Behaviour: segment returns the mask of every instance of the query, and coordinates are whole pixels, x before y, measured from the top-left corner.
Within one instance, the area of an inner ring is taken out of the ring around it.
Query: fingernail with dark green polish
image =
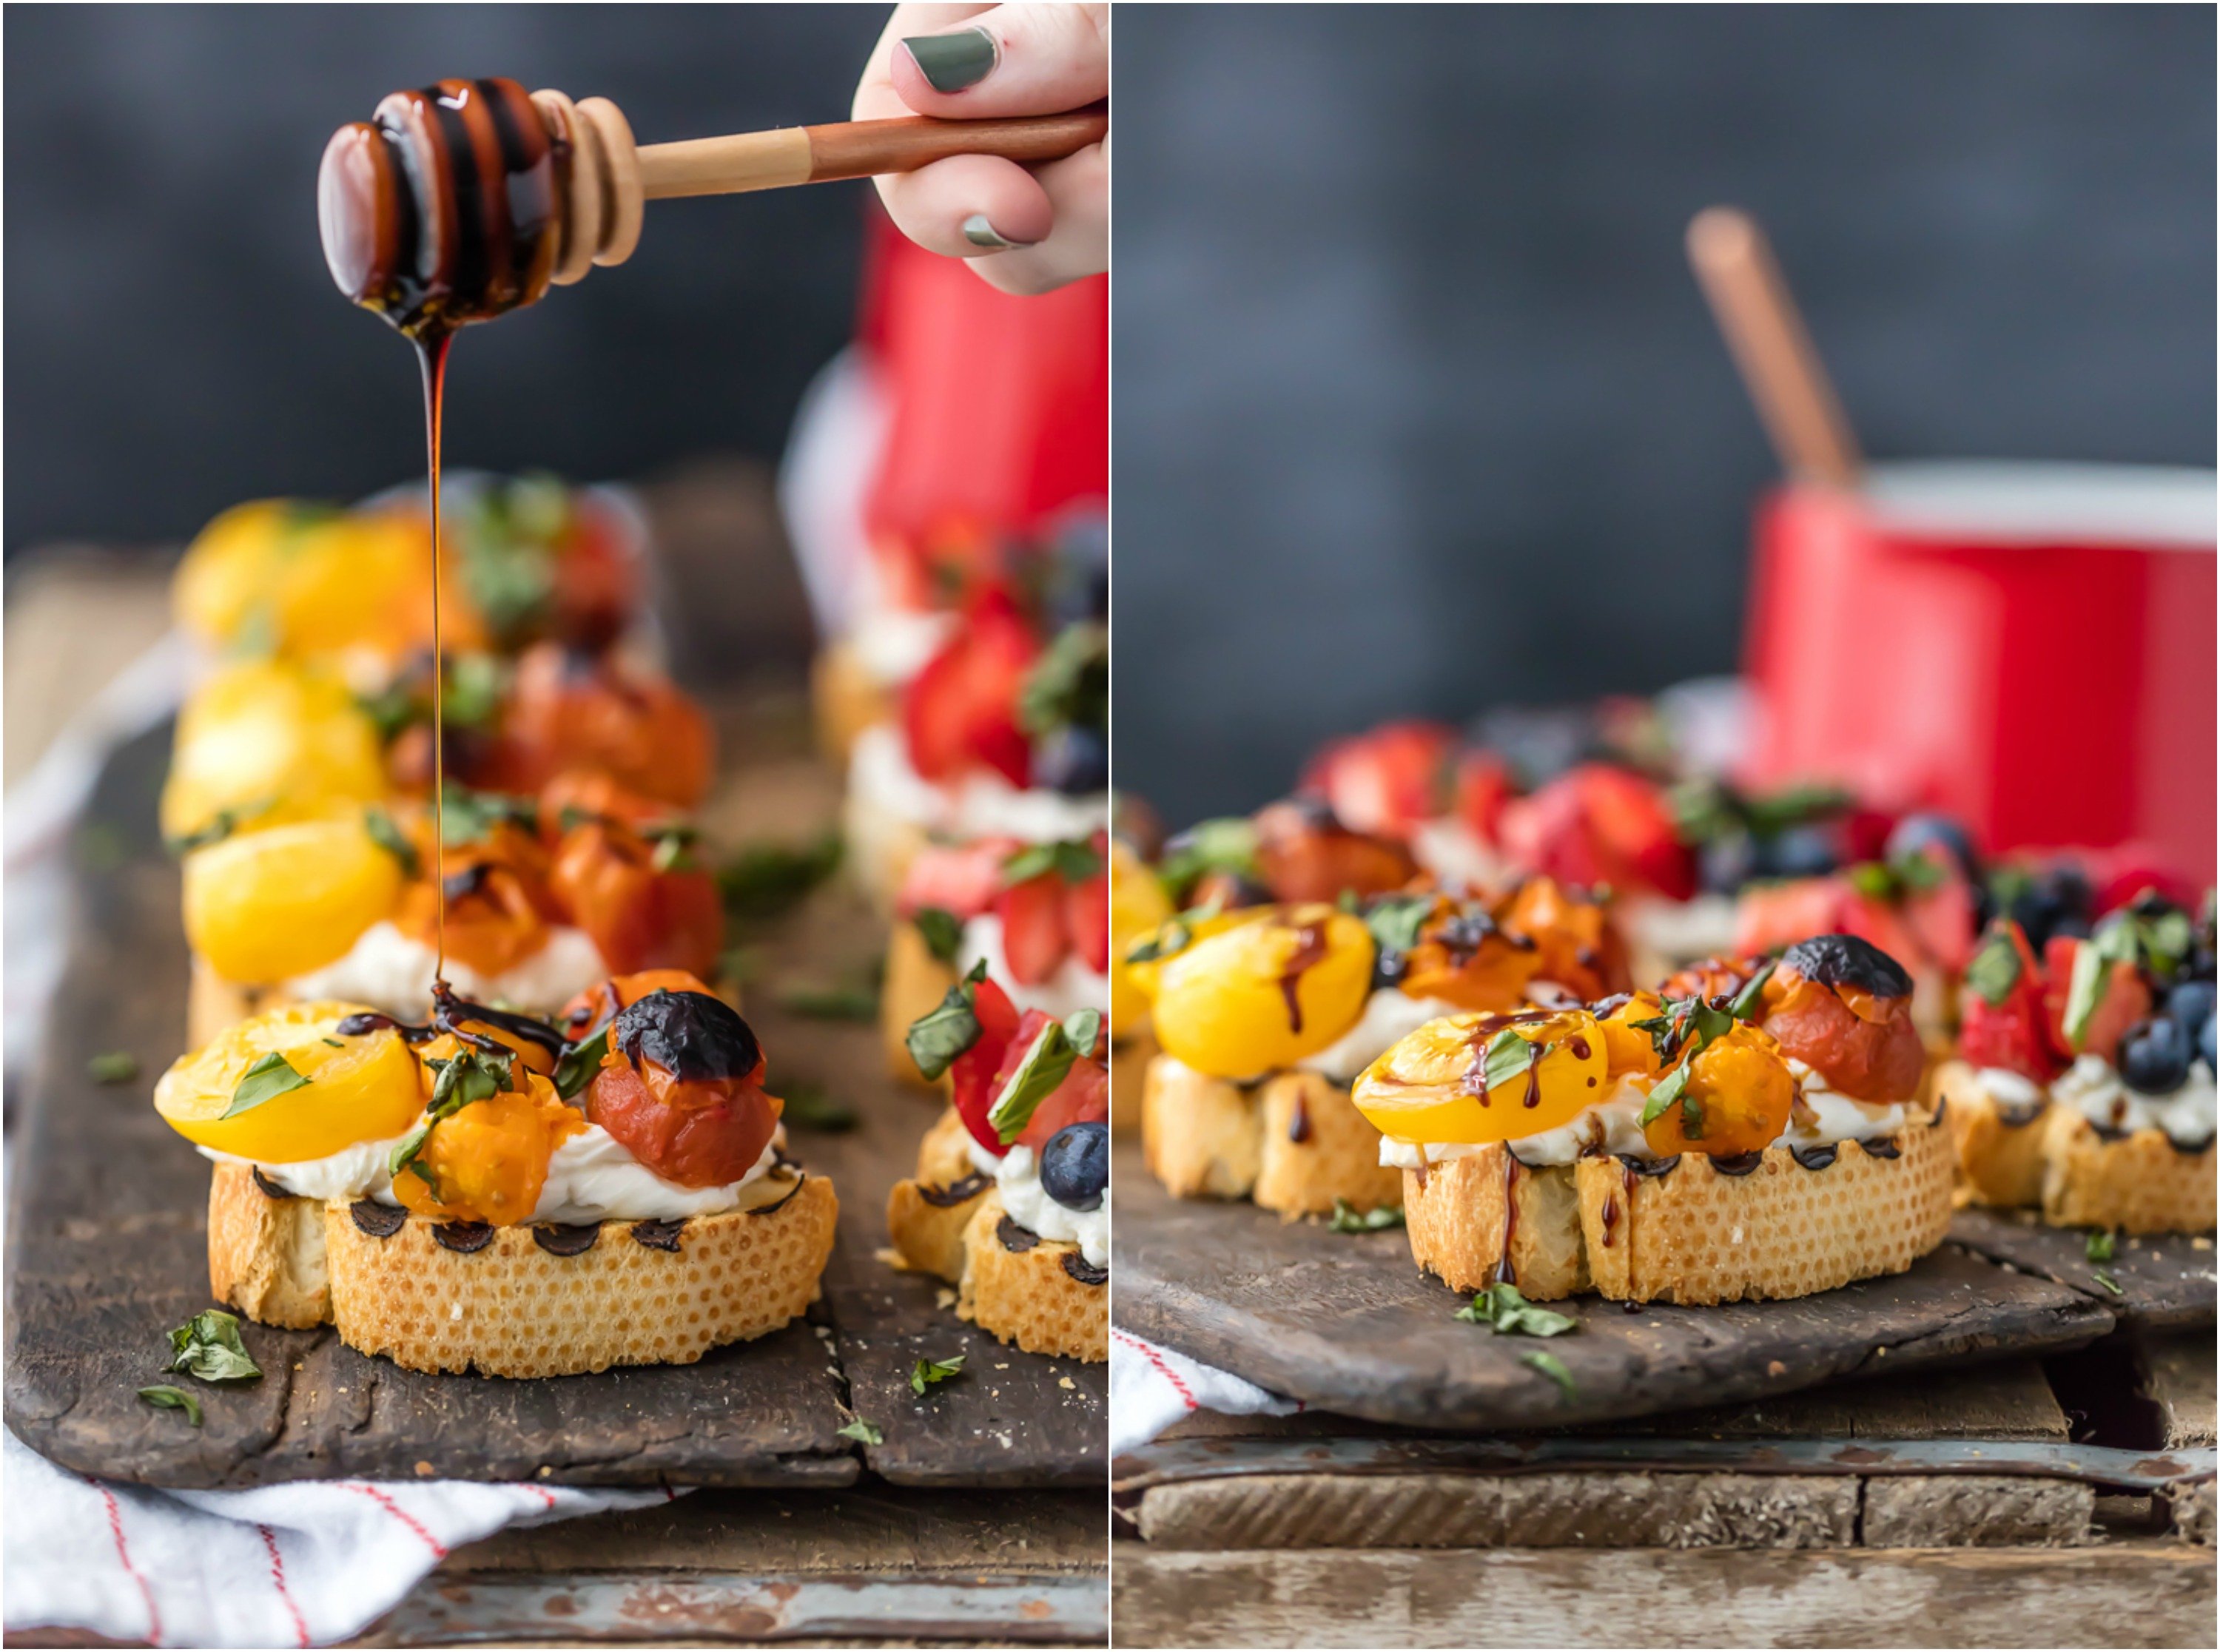
[[[962,233],[968,242],[982,249],[993,251],[1010,250],[1031,246],[1034,243],[1013,240],[998,233],[984,214],[974,214],[965,219],[961,225]]]
[[[983,30],[974,27],[951,34],[905,38],[901,43],[933,90],[942,93],[955,93],[978,83],[995,66],[996,49],[992,38]]]

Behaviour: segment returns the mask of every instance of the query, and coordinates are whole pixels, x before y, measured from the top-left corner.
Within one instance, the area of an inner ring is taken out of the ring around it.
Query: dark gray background
[[[381,322],[346,304],[324,270],[316,229],[314,180],[325,140],[392,90],[446,77],[500,76],[617,102],[644,142],[845,117],[856,76],[886,13],[873,6],[526,6],[296,7],[9,5],[5,11],[5,542],[9,552],[55,536],[129,540],[181,539],[224,505],[269,493],[348,498],[423,471],[420,393],[411,351]],[[577,477],[635,477],[703,453],[776,454],[807,377],[851,333],[865,185],[851,184],[657,206],[633,260],[458,340],[450,379],[449,458],[462,465],[549,467]]]
[[[2215,16],[2209,8],[1119,8],[1113,404],[1116,776],[1177,821],[1252,805],[1284,789],[1318,739],[1394,714],[1464,718],[1485,705],[1649,689],[1737,663],[1749,504],[1774,466],[1681,251],[1687,219],[1717,201],[1747,206],[1766,223],[1867,448],[1877,457],[2001,456],[2212,462],[2215,438]]]

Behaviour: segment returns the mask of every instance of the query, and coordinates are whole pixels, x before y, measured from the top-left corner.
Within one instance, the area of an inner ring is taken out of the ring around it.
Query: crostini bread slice
[[[288,994],[277,986],[246,986],[225,979],[196,954],[191,960],[187,1009],[189,1049],[200,1050],[238,1022],[292,1001]]]
[[[1111,1089],[1110,1127],[1114,1138],[1140,1135],[1149,1066],[1160,1051],[1146,1014],[1142,1016],[1137,1027],[1113,1026],[1110,1062]]]
[[[2163,1131],[2151,1127],[2107,1139],[2075,1108],[2053,1104],[2043,1127],[2041,1201],[2044,1220],[2055,1225],[2115,1228],[2131,1233],[2199,1232],[2212,1229],[2216,1223],[2215,1153],[2211,1141],[2197,1152],[2177,1149]]]
[[[745,1189],[740,1208],[676,1222],[608,1221],[592,1230],[434,1223],[391,1207],[269,1196],[242,1166],[218,1165],[211,1185],[210,1279],[218,1296],[261,1320],[260,1306],[292,1316],[269,1322],[307,1325],[305,1304],[321,1300],[344,1343],[415,1370],[532,1378],[595,1372],[623,1364],[693,1362],[711,1347],[764,1335],[788,1324],[815,1300],[837,1225],[838,1198],[826,1178],[783,1168]],[[257,1199],[276,1208],[266,1217],[243,1206]]]
[[[812,663],[811,686],[814,724],[820,751],[835,762],[845,763],[856,739],[868,727],[890,719],[896,712],[893,695],[865,669],[855,647],[845,639],[834,639],[820,648]]]
[[[957,1314],[1004,1341],[1032,1353],[1100,1362],[1107,1360],[1109,1312],[1107,1269],[1092,1268],[1076,1244],[1041,1238],[1008,1216],[997,1193],[989,1191],[973,1213],[963,1236],[966,1262],[958,1287]]]
[[[935,957],[915,925],[898,918],[890,927],[880,1004],[880,1030],[888,1069],[891,1076],[915,1085],[930,1087],[908,1050],[907,1038],[913,1023],[938,1007],[957,981],[955,970]]]
[[[1531,1300],[1555,1300],[1591,1289],[1573,1166],[1528,1167],[1517,1163],[1500,1142],[1425,1168],[1400,1171],[1406,1229],[1414,1261],[1459,1292],[1477,1292],[1504,1275]],[[1511,1267],[1501,1268],[1506,1244]],[[1515,1213],[1506,1220],[1506,1200]]]
[[[1954,1140],[1959,1168],[1957,1201],[2005,1208],[2033,1206],[2041,1203],[2043,1184],[2047,1104],[2023,1116],[1999,1107],[1972,1066],[1954,1059],[1936,1069],[1934,1085]]]
[[[969,1157],[969,1131],[951,1106],[921,1139],[916,1176],[897,1181],[889,1194],[888,1224],[892,1244],[904,1268],[936,1275],[951,1284],[959,1283],[964,1269],[963,1235],[972,1216],[994,1186],[993,1178],[979,1171]]]
[[[1256,1184],[1262,1150],[1255,1089],[1202,1073],[1161,1053],[1149,1063],[1144,1084],[1142,1134],[1144,1161],[1151,1173],[1176,1197],[1245,1198]]]
[[[1314,1073],[1290,1069],[1246,1087],[1202,1074],[1160,1054],[1149,1063],[1143,1082],[1142,1143],[1148,1168],[1176,1197],[1247,1198],[1288,1218],[1328,1213],[1341,1200],[1361,1211],[1398,1203],[1402,1195],[1400,1172],[1379,1164],[1380,1134],[1355,1107],[1349,1088]]]

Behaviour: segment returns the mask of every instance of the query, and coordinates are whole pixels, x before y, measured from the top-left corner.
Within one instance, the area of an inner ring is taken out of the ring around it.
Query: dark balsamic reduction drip
[[[441,878],[440,889],[443,902],[458,901],[483,893],[496,869],[491,862],[477,862],[455,874]]]
[[[273,1200],[280,1200],[292,1196],[264,1175],[259,1166],[251,1167],[251,1178],[257,1189],[268,1198]]]
[[[1643,1311],[1644,1306],[1642,1302],[1629,1299],[1622,1306],[1622,1312],[1630,1315],[1640,1314]]]
[[[1618,1198],[1617,1193],[1606,1193],[1600,1207],[1601,1231],[1601,1245],[1607,1250],[1615,1244],[1616,1227],[1620,1213]]]
[[[1738,1154],[1711,1156],[1712,1168],[1716,1174],[1733,1177],[1747,1176],[1756,1169],[1764,1158],[1762,1150]]]
[[[1099,1287],[1106,1283],[1109,1276],[1107,1269],[1096,1267],[1088,1262],[1081,1252],[1073,1250],[1065,1252],[1061,1261],[1065,1272],[1076,1281],[1085,1286]]]
[[[1288,1139],[1294,1144],[1305,1144],[1312,1139],[1313,1129],[1305,1097],[1299,1092],[1293,1101],[1288,1129]]]
[[[1587,1007],[1599,1020],[1606,1019],[1632,1001],[1632,992],[1621,992],[1598,1001]]]
[[[1472,1054],[1472,1063],[1460,1085],[1461,1093],[1478,1098],[1483,1106],[1488,1105],[1489,1088],[1486,1077],[1487,1048],[1495,1037],[1511,1026],[1545,1022],[1552,1019],[1552,1011],[1532,1010],[1483,1016],[1472,1028],[1466,1039]],[[1541,1051],[1537,1050],[1529,1069],[1531,1086],[1533,1069],[1541,1060]]]
[[[359,1230],[377,1239],[388,1239],[398,1233],[408,1220],[408,1212],[402,1208],[384,1205],[365,1198],[353,1201],[350,1207],[351,1217]]]
[[[1526,1082],[1522,1100],[1523,1107],[1530,1110],[1538,1107],[1542,1097],[1539,1076],[1542,1063],[1549,1046],[1543,1044],[1535,1049],[1530,1059],[1526,1073]]]
[[[2024,1128],[2043,1117],[2050,1106],[2048,1098],[2040,1096],[2032,1103],[1995,1107],[1994,1110],[1999,1124],[2007,1128],[2017,1129]]]
[[[1296,932],[1297,944],[1287,960],[1278,983],[1287,1007],[1291,1032],[1300,1033],[1304,1026],[1299,996],[1299,988],[1302,975],[1325,957],[1327,950],[1324,926],[1307,924]]]
[[[751,1217],[769,1216],[781,1210],[798,1194],[808,1178],[804,1174],[796,1177],[793,1187],[778,1199],[767,1205],[750,1208],[747,1213]]]
[[[1583,1035],[1575,1034],[1567,1040],[1567,1047],[1576,1060],[1587,1061],[1592,1054],[1592,1047]]]
[[[1839,1150],[1837,1144],[1829,1144],[1809,1147],[1797,1146],[1790,1148],[1792,1157],[1805,1170],[1814,1172],[1825,1169],[1836,1161]]]
[[[443,1249],[460,1254],[471,1254],[484,1249],[494,1241],[495,1230],[492,1225],[477,1221],[457,1221],[433,1225],[431,1231],[433,1240]]]
[[[1516,1194],[1521,1165],[1516,1156],[1506,1150],[1504,1156],[1502,1196],[1504,1213],[1500,1257],[1495,1271],[1495,1282],[1516,1284],[1512,1250],[1517,1233],[1518,1204]]]
[[[1861,1141],[1860,1145],[1868,1156],[1878,1159],[1897,1159],[1900,1155],[1900,1144],[1893,1136]]]
[[[1680,1154],[1662,1159],[1648,1158],[1634,1155],[1618,1155],[1631,1176],[1662,1177],[1669,1174],[1681,1162]]]
[[[2216,1139],[2212,1135],[2198,1141],[2186,1143],[2177,1140],[2169,1134],[2166,1137],[2169,1145],[2175,1152],[2189,1156],[2198,1156],[2212,1147]]]
[[[976,1172],[946,1187],[920,1186],[920,1194],[926,1202],[939,1208],[951,1208],[979,1195],[988,1185],[988,1178],[982,1174]]]
[[[1020,1225],[1011,1217],[1005,1215],[1001,1219],[996,1230],[997,1237],[1006,1251],[1015,1253],[1026,1252],[1037,1247],[1040,1242],[1038,1235]]]
[[[680,1251],[680,1236],[687,1219],[663,1219],[636,1222],[632,1226],[631,1236],[635,1242],[647,1248],[674,1253]]]
[[[491,1051],[507,1048],[490,1036],[468,1031],[463,1024],[475,1021],[495,1028],[523,1040],[538,1045],[552,1056],[560,1057],[566,1045],[560,1032],[548,1023],[520,1013],[502,1010],[459,998],[444,980],[433,983],[434,1009],[433,1025],[439,1032],[449,1033],[482,1050]]]
[[[597,1240],[601,1224],[597,1222],[582,1225],[542,1224],[533,1225],[531,1230],[536,1244],[542,1250],[558,1256],[568,1257],[581,1255],[593,1248]]]

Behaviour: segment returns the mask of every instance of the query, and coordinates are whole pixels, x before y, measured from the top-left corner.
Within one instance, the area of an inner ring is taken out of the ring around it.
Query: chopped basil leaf
[[[136,1390],[138,1399],[157,1408],[183,1410],[190,1425],[198,1429],[203,1424],[203,1409],[197,1398],[185,1391],[171,1385],[154,1385]]]
[[[566,1047],[558,1060],[552,1080],[562,1100],[571,1100],[588,1088],[601,1068],[608,1048],[609,1026],[606,1025],[584,1042]]]
[[[140,1068],[137,1057],[128,1051],[113,1051],[95,1055],[87,1063],[88,1074],[95,1082],[103,1084],[128,1083],[139,1077]]]
[[[1488,1092],[1525,1074],[1545,1052],[1546,1047],[1522,1038],[1514,1029],[1506,1028],[1498,1032],[1487,1046],[1483,1059],[1484,1081]]]
[[[783,1086],[781,1121],[789,1125],[825,1133],[839,1133],[855,1128],[859,1119],[855,1109],[832,1099],[821,1086],[801,1081],[792,1081]]]
[[[180,857],[228,838],[242,825],[269,811],[277,801],[273,795],[219,809],[203,825],[190,832],[164,839],[171,855]]]
[[[906,1047],[922,1075],[930,1082],[939,1079],[957,1059],[971,1048],[981,1035],[981,1027],[974,1010],[975,987],[987,977],[983,959],[962,980],[951,988],[940,1005],[913,1024],[905,1038]]]
[[[1569,1400],[1577,1394],[1577,1386],[1571,1374],[1560,1359],[1547,1350],[1536,1350],[1525,1352],[1521,1356],[1523,1362],[1546,1376],[1558,1385],[1565,1399]]]
[[[1182,904],[1194,883],[1210,872],[1224,872],[1251,881],[1258,876],[1257,830],[1252,820],[1242,816],[1204,820],[1175,837],[1169,843],[1157,873],[1175,904]]]
[[[842,855],[842,841],[837,833],[826,832],[813,843],[799,846],[771,844],[745,845],[718,870],[717,879],[726,912],[737,923],[765,922],[779,918],[795,907],[838,869]]]
[[[1728,1013],[1736,1020],[1748,1020],[1757,1005],[1763,988],[1778,967],[1778,959],[1768,959],[1753,977],[1739,990],[1728,1007]]]
[[[838,1436],[855,1440],[867,1446],[876,1446],[883,1443],[883,1431],[876,1424],[858,1417],[834,1431]]]
[[[497,1053],[467,1049],[452,1059],[431,1058],[425,1063],[437,1072],[426,1119],[397,1143],[389,1158],[389,1175],[396,1177],[407,1169],[436,1190],[436,1183],[417,1159],[435,1125],[470,1105],[515,1088],[513,1078],[514,1052],[504,1050]]]
[[[1087,1007],[1063,1019],[1063,1025],[1064,1032],[1078,1057],[1087,1058],[1094,1057],[1102,1029],[1103,1018],[1101,1012]]]
[[[910,920],[931,955],[936,961],[953,968],[958,957],[963,926],[951,913],[941,908],[927,907],[919,909]]]
[[[294,1069],[281,1052],[271,1050],[248,1068],[234,1091],[232,1099],[221,1118],[230,1119],[278,1096],[309,1084],[309,1078]]]
[[[1364,920],[1381,955],[1407,954],[1418,943],[1421,928],[1433,909],[1433,897],[1425,895],[1389,896],[1375,903],[1364,915]]]
[[[1351,1233],[1379,1231],[1405,1225],[1405,1213],[1400,1206],[1381,1206],[1360,1213],[1344,1200],[1338,1197],[1328,1225],[1332,1231]]]
[[[367,833],[377,846],[394,857],[404,877],[414,878],[420,875],[421,861],[417,851],[386,810],[374,807],[365,810],[364,822]]]
[[[2085,1258],[2093,1263],[2109,1262],[2116,1256],[2116,1237],[2109,1230],[2098,1229],[2089,1231],[2085,1244]]]
[[[206,1310],[168,1333],[172,1352],[171,1360],[162,1368],[165,1372],[182,1372],[209,1382],[258,1379],[264,1374],[244,1346],[238,1317],[221,1310]]]
[[[801,986],[786,988],[777,995],[778,1007],[791,1013],[814,1019],[870,1022],[876,1015],[880,1001],[877,993],[864,987],[817,987]]]
[[[1018,721],[1026,733],[1038,739],[1062,727],[1075,726],[1100,731],[1107,728],[1109,660],[1108,631],[1099,623],[1083,621],[1066,626],[1034,663],[1020,688],[1017,707]]]
[[[1531,1304],[1513,1283],[1500,1281],[1487,1287],[1454,1316],[1461,1320],[1487,1325],[1496,1334],[1548,1337],[1578,1330],[1578,1322],[1568,1316]]]
[[[2112,1274],[2107,1270],[2100,1268],[2092,1270],[2092,1277],[2098,1284],[2116,1296],[2124,1296],[2125,1291]]]
[[[1964,982],[1992,1007],[2000,1007],[2007,1001],[2021,978],[2024,965],[2008,926],[2000,922],[1992,926],[1965,969]]]
[[[920,1359],[916,1362],[911,1377],[911,1384],[914,1394],[922,1397],[930,1387],[948,1380],[958,1375],[963,1368],[965,1356],[960,1354],[945,1361]]]
[[[1126,956],[1127,963],[1145,963],[1183,951],[1193,941],[1192,931],[1185,921],[1174,920],[1129,949]]]
[[[443,844],[452,848],[486,839],[502,825],[514,825],[527,831],[537,830],[537,807],[532,799],[485,791],[471,790],[450,782],[444,793],[440,822]]]
[[[987,1120],[1005,1144],[1014,1142],[1025,1130],[1038,1104],[1062,1085],[1076,1059],[1076,1052],[1061,1024],[1051,1020],[1040,1029],[991,1108]]]
[[[1666,1075],[1650,1092],[1639,1119],[1639,1123],[1645,1126],[1662,1115],[1669,1107],[1681,1100],[1687,1084],[1693,1054],[1688,1063],[1684,1063]]]
[[[1082,840],[1032,845],[1013,853],[1004,863],[1001,870],[1003,886],[1011,887],[1052,871],[1066,884],[1078,885],[1101,871],[1102,859],[1089,843]]]

